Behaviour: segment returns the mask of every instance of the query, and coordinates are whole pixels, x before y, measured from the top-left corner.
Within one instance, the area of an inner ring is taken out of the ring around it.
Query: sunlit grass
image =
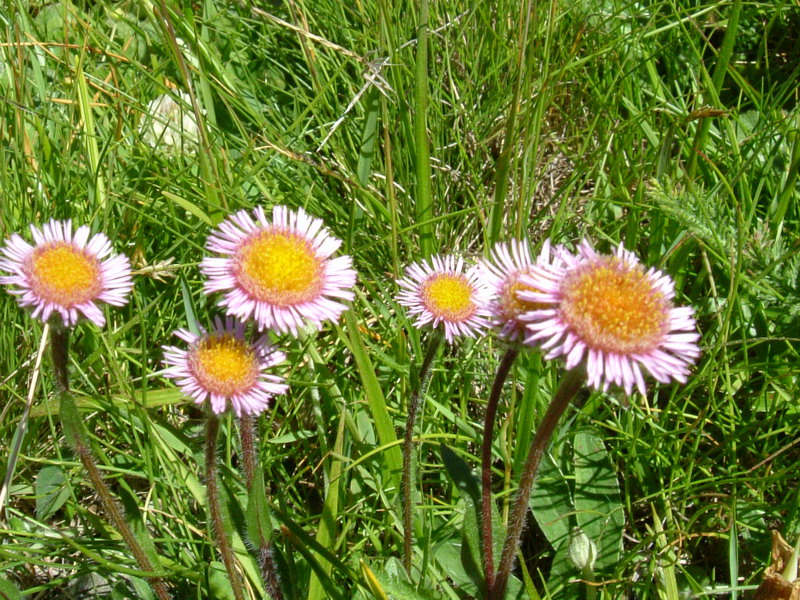
[[[769,558],[770,528],[794,543],[800,530],[796,433],[798,422],[798,171],[800,167],[797,35],[800,11],[794,3],[577,1],[534,3],[528,28],[521,23],[519,2],[429,2],[427,90],[417,62],[418,3],[389,1],[220,3],[9,3],[0,13],[6,34],[0,50],[0,235],[27,234],[27,224],[67,218],[106,233],[140,272],[128,306],[106,311],[107,327],[82,324],[73,335],[71,380],[102,471],[128,514],[149,532],[175,597],[230,598],[206,522],[202,413],[161,376],[162,345],[194,318],[207,324],[216,313],[215,299],[203,295],[199,266],[209,230],[236,209],[285,204],[319,216],[352,256],[359,275],[357,295],[347,318],[301,340],[281,339],[291,392],[259,420],[261,466],[274,506],[274,540],[287,598],[372,598],[368,568],[391,597],[402,597],[399,436],[428,335],[413,328],[395,299],[395,277],[424,251],[483,256],[490,241],[524,235],[538,248],[546,237],[571,245],[586,235],[604,252],[618,241],[675,279],[680,303],[695,306],[704,354],[687,386],[652,386],[647,398],[586,392],[556,432],[546,497],[535,498],[536,511],[555,506],[570,527],[587,499],[575,486],[575,432],[602,441],[602,473],[619,482],[620,494],[606,501],[625,510],[621,560],[596,575],[602,596],[652,598],[756,585]],[[96,572],[119,590],[119,597],[148,597],[126,577],[137,566],[98,511],[95,493],[63,441],[53,401],[54,382],[47,356],[0,530],[0,572],[22,591],[55,598]],[[436,359],[417,427],[418,474],[414,571],[423,598],[468,598],[477,592],[460,552],[467,502],[444,465],[441,442],[476,470],[485,402],[503,347],[492,337],[444,348]],[[527,352],[519,357],[498,416],[493,480],[500,514],[505,517],[530,438],[564,369]],[[22,414],[42,329],[3,291],[0,301],[0,456],[7,456]],[[516,588],[567,598],[558,587],[578,576],[550,542],[557,526],[537,512],[521,547],[526,560]],[[248,586],[258,591],[257,569],[242,539],[246,493],[239,471],[235,426],[223,419],[219,454],[233,540]],[[201,127],[192,153],[147,143],[145,113],[151,99],[180,90],[191,99],[182,105]],[[431,179],[420,186],[419,127],[417,107],[425,105]],[[722,45],[734,6],[741,10],[729,57]]]

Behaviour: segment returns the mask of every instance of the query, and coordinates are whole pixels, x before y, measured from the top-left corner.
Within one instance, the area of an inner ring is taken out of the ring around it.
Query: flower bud
[[[590,573],[593,569],[597,554],[595,544],[581,528],[575,527],[570,534],[568,553],[571,561],[582,572],[588,570]]]

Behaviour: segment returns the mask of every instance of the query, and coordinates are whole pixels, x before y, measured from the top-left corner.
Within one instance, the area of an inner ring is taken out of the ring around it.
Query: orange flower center
[[[70,308],[91,301],[97,297],[102,289],[102,281],[100,263],[94,256],[70,243],[62,242],[51,242],[35,249],[30,258],[27,266],[32,290],[43,300],[63,307]]]
[[[520,273],[507,282],[502,288],[499,299],[499,303],[503,320],[507,321],[516,320],[522,315],[528,312],[550,308],[550,306],[545,304],[520,299],[518,295],[519,291],[532,292],[539,292],[541,291],[531,286],[522,284],[519,279]]]
[[[253,234],[237,252],[235,259],[235,274],[240,284],[251,296],[257,300],[281,307],[291,306],[312,300],[319,296],[324,282],[323,262],[316,254],[308,240],[298,234],[278,228],[273,228]]]
[[[564,283],[564,294],[560,309],[562,318],[590,349],[619,354],[637,354],[647,352],[658,346],[669,329],[669,317],[672,304],[662,293],[656,290],[641,265],[630,265],[615,257],[602,257],[568,274]]]
[[[200,341],[191,354],[190,361],[192,371],[204,388],[211,392],[228,398],[232,396],[246,392],[255,384],[259,373],[256,355],[247,343],[228,334],[222,335],[212,335]]]
[[[474,314],[476,307],[472,299],[472,289],[466,277],[460,275],[438,274],[428,279],[422,286],[421,295],[426,308],[437,318],[450,322],[460,322],[468,319]]]

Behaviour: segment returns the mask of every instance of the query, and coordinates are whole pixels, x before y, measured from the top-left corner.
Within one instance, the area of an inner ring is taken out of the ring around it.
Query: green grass
[[[259,420],[261,466],[272,502],[275,544],[288,598],[374,598],[464,598],[477,594],[460,550],[469,501],[452,481],[463,464],[443,458],[440,443],[476,470],[483,411],[502,344],[492,336],[441,350],[418,423],[418,500],[414,564],[417,593],[403,585],[398,481],[404,408],[430,333],[414,329],[395,300],[395,277],[423,252],[456,252],[475,259],[495,240],[524,235],[538,248],[546,237],[571,245],[585,235],[603,252],[619,242],[675,279],[680,303],[695,306],[704,354],[687,385],[651,386],[647,397],[586,392],[562,421],[541,479],[548,492],[533,499],[537,515],[523,539],[519,597],[578,597],[577,573],[553,542],[596,511],[622,511],[625,534],[620,555],[595,574],[603,598],[671,598],[717,593],[737,598],[757,584],[769,557],[771,528],[793,543],[800,534],[798,472],[800,297],[798,293],[800,114],[797,104],[799,7],[795,0],[748,2],[574,0],[533,3],[529,22],[526,3],[440,0],[428,4],[427,63],[415,46],[421,3],[381,0],[240,3],[30,2],[9,0],[0,11],[5,34],[0,51],[0,236],[58,217],[103,230],[142,273],[126,308],[109,310],[104,330],[84,322],[74,333],[71,378],[102,470],[140,535],[148,531],[175,598],[229,598],[229,589],[206,523],[202,413],[157,372],[174,329],[215,316],[215,299],[204,296],[198,267],[210,228],[237,209],[284,204],[320,216],[352,257],[359,274],[358,294],[346,319],[302,340],[282,339],[291,391]],[[65,445],[53,401],[54,382],[46,356],[0,531],[0,572],[27,597],[62,598],[80,580],[95,572],[117,588],[115,598],[148,597],[134,560],[104,518],[86,476]],[[532,352],[519,358],[499,414],[495,451],[495,490],[501,517],[505,515],[530,438],[564,369]],[[7,456],[21,419],[43,328],[3,292],[0,305],[0,456]],[[190,91],[202,129],[196,154],[165,153],[144,143],[140,127],[149,101],[172,88]],[[234,422],[225,419],[219,454],[234,546],[253,598],[259,597],[257,567],[241,537],[247,494],[239,472]],[[590,460],[578,450],[597,438],[601,447]],[[145,271],[172,259],[159,278]],[[425,139],[417,109],[427,104]]]

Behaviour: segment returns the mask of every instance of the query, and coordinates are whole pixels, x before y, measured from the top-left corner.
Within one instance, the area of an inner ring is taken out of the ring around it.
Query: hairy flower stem
[[[207,428],[205,449],[206,482],[209,513],[212,528],[217,546],[229,577],[235,600],[245,600],[239,574],[236,570],[232,548],[226,536],[219,497],[216,461],[216,449],[219,426],[219,418],[209,411],[207,418]]]
[[[257,466],[257,455],[255,447],[255,421],[251,415],[243,414],[238,418],[239,426],[239,431],[242,454],[242,468],[247,489],[250,490]]]
[[[112,496],[96,464],[90,449],[84,443],[78,442],[73,449],[83,465],[107,515],[114,526],[121,535],[142,570],[153,573],[154,568],[126,521],[117,503]],[[168,600],[172,598],[163,581],[160,577],[148,577],[149,582],[159,600]],[[67,394],[65,391],[62,395],[62,401]]]
[[[244,414],[239,419],[239,430],[242,453],[242,463],[245,480],[248,491],[251,491],[258,463],[255,441],[256,433],[254,417]],[[276,566],[274,561],[271,540],[258,540],[258,563],[265,588],[271,600],[283,600],[283,596]]]
[[[513,346],[508,348],[502,358],[495,377],[486,409],[481,455],[482,461],[482,534],[486,591],[487,597],[494,584],[494,565],[492,515],[491,465],[492,461],[492,444],[494,425],[498,406],[503,387],[511,368],[519,353],[519,346]]]
[[[62,426],[67,442],[80,460],[85,469],[93,488],[100,498],[102,507],[111,523],[120,534],[140,567],[144,571],[151,573],[155,571],[151,562],[129,526],[103,478],[85,437],[85,433],[74,400],[69,392],[68,363],[69,338],[70,330],[58,324],[52,327],[50,331],[51,350],[59,398]],[[161,578],[152,576],[147,579],[159,600],[171,600],[171,596]]]
[[[50,330],[50,339],[51,353],[58,394],[69,392],[68,359],[70,330],[63,326],[59,318],[58,323],[53,323]]]
[[[404,545],[403,564],[407,573],[411,575],[412,543],[413,539],[412,518],[412,481],[413,435],[417,413],[420,405],[420,401],[430,373],[431,365],[444,336],[441,328],[436,328],[431,339],[420,369],[417,383],[410,396],[403,448],[403,461],[401,486],[403,501],[403,539]]]
[[[282,600],[284,599],[276,566],[274,560],[271,542],[268,541],[261,544],[259,550],[258,562],[261,572],[265,588],[271,600]]]
[[[500,563],[493,587],[488,595],[488,600],[503,600],[514,560],[526,519],[531,490],[537,473],[541,457],[548,445],[556,426],[572,399],[584,384],[586,380],[586,372],[581,366],[567,372],[562,380],[532,441],[521,477],[515,502],[509,518],[506,538],[504,542]]]

